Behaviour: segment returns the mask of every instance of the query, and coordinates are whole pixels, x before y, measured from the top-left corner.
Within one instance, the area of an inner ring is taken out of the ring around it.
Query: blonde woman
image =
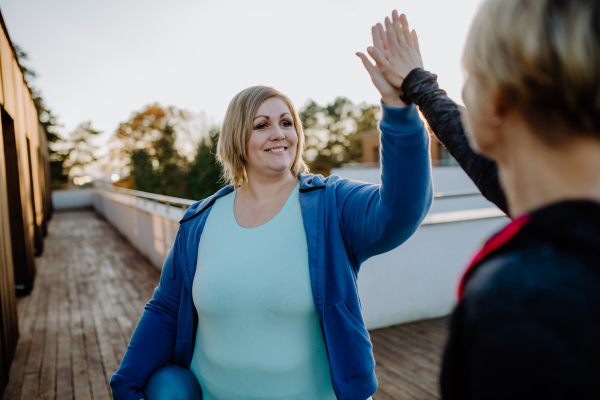
[[[416,33],[409,31],[406,17],[396,15],[383,26],[373,27],[374,45],[370,50],[387,82],[403,91],[402,98],[419,106],[435,132],[487,197],[508,212],[513,221],[486,243],[471,263],[459,288],[459,302],[453,314],[442,366],[441,387],[443,399],[600,399],[600,162],[600,3],[596,0],[486,0],[476,16],[467,40],[463,60],[466,78],[463,91],[470,129],[464,129],[456,105],[438,88],[435,76],[423,70]]]
[[[230,185],[190,207],[184,216],[174,244],[164,264],[161,279],[136,328],[119,369],[110,382],[115,400],[198,398],[209,400],[275,399],[288,400],[368,400],[377,388],[372,347],[362,319],[356,277],[364,260],[397,247],[415,231],[429,209],[432,199],[428,137],[414,105],[406,106],[399,98],[399,93],[379,75],[372,77],[382,96],[381,147],[382,185],[374,185],[338,178],[309,174],[303,159],[304,135],[298,113],[289,98],[271,87],[257,86],[243,90],[230,101],[218,142],[217,154]]]

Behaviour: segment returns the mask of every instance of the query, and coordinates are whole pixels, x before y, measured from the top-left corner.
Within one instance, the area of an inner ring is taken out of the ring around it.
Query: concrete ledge
[[[73,189],[71,190],[65,190],[53,191],[51,192],[52,200],[52,204],[55,211],[77,210],[84,209],[91,209],[93,206],[92,197],[93,189]]]

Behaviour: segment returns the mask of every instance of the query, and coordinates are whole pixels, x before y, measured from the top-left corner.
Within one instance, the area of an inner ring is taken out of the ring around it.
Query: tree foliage
[[[344,163],[362,162],[362,149],[361,132],[376,129],[378,120],[379,106],[362,104],[356,105],[346,98],[338,97],[332,103],[322,106],[311,100],[306,105],[300,112],[305,126],[306,142],[306,158],[312,171],[320,173],[328,173],[329,169],[337,167]]]
[[[69,136],[68,141],[68,153],[64,160],[64,168],[69,175],[74,170],[78,175],[83,173],[84,168],[97,160],[95,153],[98,149],[98,146],[93,143],[93,139],[103,132],[93,129],[91,121],[86,121],[79,124]]]
[[[214,128],[209,133],[208,137],[200,141],[196,154],[190,168],[190,172],[188,176],[189,198],[199,200],[208,197],[225,185],[221,178],[221,168],[216,157],[216,146],[219,133],[218,129]]]
[[[191,113],[172,106],[164,107],[157,104],[152,104],[133,114],[129,120],[121,124],[111,139],[111,157],[122,170],[128,170],[133,179],[134,187],[138,190],[182,198],[201,199],[213,193],[220,187],[219,183],[221,170],[216,160],[214,149],[219,130],[214,126],[207,132],[203,132],[206,128],[201,115],[199,120]],[[185,147],[195,146],[194,158],[181,154],[186,152]],[[183,142],[180,136],[184,137]]]
[[[16,44],[13,43],[20,66],[31,93],[32,98],[38,114],[38,119],[40,124],[45,132],[48,144],[51,180],[53,184],[63,184],[68,182],[68,172],[64,164],[70,153],[70,149],[59,133],[57,129],[60,125],[56,116],[50,108],[48,108],[39,90],[32,86],[33,80],[37,77],[37,73],[33,70],[25,65],[24,61],[28,61],[29,57],[26,51]]]

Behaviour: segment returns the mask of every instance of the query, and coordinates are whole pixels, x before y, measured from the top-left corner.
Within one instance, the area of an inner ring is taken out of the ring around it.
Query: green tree
[[[131,174],[135,184],[135,188],[138,190],[151,193],[156,193],[158,189],[157,175],[154,170],[152,163],[152,159],[145,149],[135,149],[131,156]]]
[[[187,183],[187,175],[189,168],[189,163],[186,158],[179,154],[175,147],[176,135],[173,127],[167,124],[164,129],[162,134],[158,139],[153,142],[154,153],[153,158],[153,162],[156,167],[156,171],[159,188],[156,192],[157,193],[169,196],[185,198],[189,197]]]
[[[305,126],[306,138],[307,158],[310,168],[316,172],[326,172],[333,167],[338,167],[343,163],[362,162],[362,147],[361,132],[377,128],[377,116],[379,112],[379,106],[362,104],[356,105],[346,98],[338,97],[332,103],[322,106],[311,100],[300,112]]]
[[[68,152],[63,162],[63,169],[69,174],[83,174],[85,167],[91,164],[97,160],[95,153],[98,148],[93,142],[94,138],[103,132],[93,129],[91,121],[86,121],[79,124],[69,136],[68,143],[69,145]]]
[[[208,137],[200,141],[195,157],[191,165],[188,177],[189,193],[191,199],[198,200],[203,199],[213,194],[225,184],[221,178],[221,168],[216,157],[216,145],[219,133],[218,128],[213,128],[209,133]]]
[[[28,54],[18,45],[13,44],[16,52],[18,61],[29,88],[38,114],[38,118],[47,138],[49,154],[51,180],[53,184],[66,184],[68,181],[68,172],[65,168],[64,163],[69,155],[70,149],[64,140],[57,131],[59,124],[56,116],[46,105],[40,91],[39,91],[32,86],[32,82],[37,76],[36,72],[23,63],[29,60]]]
[[[133,150],[130,158],[130,170],[133,177],[135,188],[138,190],[175,197],[186,198],[189,196],[187,183],[187,176],[189,168],[189,163],[186,158],[180,155],[177,151],[175,147],[176,134],[171,126],[167,124],[162,130],[162,134],[149,144],[148,148],[142,148]]]

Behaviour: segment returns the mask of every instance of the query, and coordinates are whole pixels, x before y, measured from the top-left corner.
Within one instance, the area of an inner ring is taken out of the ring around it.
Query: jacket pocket
[[[369,334],[363,324],[356,318],[352,314],[342,300],[326,309],[324,318],[330,366],[334,383],[339,389],[354,380],[370,375],[375,366]]]

